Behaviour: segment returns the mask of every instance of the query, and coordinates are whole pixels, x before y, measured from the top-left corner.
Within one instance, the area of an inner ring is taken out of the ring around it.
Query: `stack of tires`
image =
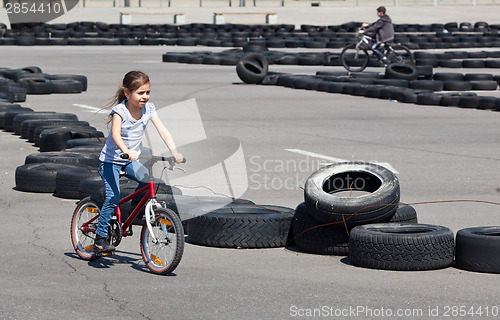
[[[174,196],[172,200],[166,202],[166,206],[179,214],[185,226],[184,230],[188,235],[188,239],[191,243],[204,246],[227,248],[265,248],[284,247],[287,243],[293,217],[293,208],[270,205],[260,205],[245,199],[230,199],[219,196],[181,196]]]
[[[98,176],[98,156],[104,140],[103,133],[90,126],[88,122],[79,120],[75,114],[69,113],[45,112],[36,112],[29,108],[25,108],[16,104],[0,103],[0,128],[19,136],[32,142],[38,139],[38,144],[41,152],[28,155],[23,165],[17,167],[15,175],[16,186],[18,190],[29,192],[54,193],[59,196],[69,198],[78,198],[78,184],[84,178]]]
[[[422,237],[435,238],[430,234],[435,228],[441,231],[442,227],[418,224],[416,214],[410,205],[400,205],[400,189],[399,180],[390,170],[376,164],[357,162],[348,162],[329,165],[315,172],[307,179],[304,191],[305,201],[297,207],[293,224],[294,243],[306,252],[325,254],[348,255],[353,265],[365,267],[396,270],[423,270],[450,266],[453,260],[454,246],[453,235],[450,231],[434,240],[422,242]],[[380,237],[383,233],[387,237]]]
[[[329,165],[315,172],[307,179],[304,190],[305,201],[297,206],[292,226],[294,244],[303,251],[317,254],[348,255],[351,264],[360,267],[391,270],[429,270],[449,267],[456,259],[456,266],[461,269],[480,272],[500,273],[500,227],[478,227],[459,230],[456,236],[456,254],[454,233],[448,228],[443,226],[417,223],[416,213],[411,205],[400,204],[400,188],[398,178],[389,170],[376,164],[357,162],[348,162]]]
[[[68,74],[51,74],[43,73],[40,67],[32,66],[14,69],[12,68],[0,68],[0,99],[4,99],[10,102],[22,102],[26,100],[26,94],[41,94],[64,93],[80,93],[87,90],[87,77],[82,75]],[[10,96],[4,93],[11,92]]]

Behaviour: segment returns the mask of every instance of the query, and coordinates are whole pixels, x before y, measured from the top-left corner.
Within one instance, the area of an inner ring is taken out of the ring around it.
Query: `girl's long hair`
[[[124,77],[115,95],[109,104],[104,108],[111,108],[127,99],[124,92],[126,88],[130,92],[134,91],[140,87],[145,84],[150,83],[149,76],[145,73],[141,71],[133,70],[135,71],[129,71]],[[113,117],[109,116],[108,125],[111,121]]]

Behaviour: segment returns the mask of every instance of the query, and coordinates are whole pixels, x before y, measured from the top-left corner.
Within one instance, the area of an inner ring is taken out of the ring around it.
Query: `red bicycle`
[[[172,170],[176,169],[176,163],[174,157],[149,156],[145,164],[149,172],[150,180],[148,185],[121,199],[111,222],[107,240],[116,247],[120,244],[122,237],[131,236],[133,232],[129,228],[144,207],[145,223],[142,228],[140,240],[141,253],[144,261],[149,270],[157,274],[167,274],[172,272],[179,264],[183,254],[184,246],[184,232],[181,221],[178,215],[170,209],[162,207],[156,198],[155,185],[152,174],[152,167],[156,162],[164,161],[169,163],[168,169]],[[98,219],[102,205],[102,200],[91,196],[79,201],[73,214],[70,232],[73,246],[77,254],[84,260],[92,261],[109,254],[93,252],[93,246]],[[120,206],[144,193],[146,193],[127,219],[122,224]],[[122,155],[124,159],[129,155]]]

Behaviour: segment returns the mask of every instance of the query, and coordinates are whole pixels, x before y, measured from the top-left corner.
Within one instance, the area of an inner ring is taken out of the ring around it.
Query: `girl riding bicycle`
[[[99,171],[103,181],[105,190],[105,199],[100,214],[93,248],[95,252],[111,252],[116,248],[107,241],[108,231],[112,217],[120,201],[119,173],[123,169],[129,178],[139,182],[138,189],[144,185],[143,181],[148,181],[148,171],[138,160],[140,153],[140,147],[146,126],[150,119],[178,164],[183,161],[183,155],[178,153],[172,136],[160,119],[153,104],[149,102],[150,88],[150,81],[148,75],[141,71],[130,71],[125,76],[111,104],[112,108],[110,115],[111,127],[110,133],[99,157],[100,162]],[[129,158],[127,160],[120,158],[121,154],[128,154]]]

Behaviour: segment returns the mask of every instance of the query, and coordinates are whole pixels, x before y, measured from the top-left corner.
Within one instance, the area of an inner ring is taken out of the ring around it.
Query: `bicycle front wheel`
[[[415,61],[413,55],[409,49],[406,46],[402,45],[392,45],[393,51],[386,54],[391,63],[402,63],[415,66]]]
[[[95,237],[95,229],[96,231],[98,221],[96,217],[100,214],[100,209],[102,206],[97,200],[87,197],[79,202],[73,214],[71,224],[70,234],[74,250],[83,260],[92,261],[97,259],[102,255],[96,254],[93,250],[93,245]]]
[[[157,274],[167,274],[173,272],[180,262],[183,254],[184,244],[184,233],[181,221],[175,212],[166,208],[155,209],[155,219],[151,222],[153,231],[154,239],[148,228],[147,224],[143,226],[141,233],[141,253],[144,261],[149,270]]]
[[[358,48],[357,49],[356,44],[350,44],[345,46],[341,53],[340,58],[343,65],[348,71],[355,72],[359,72],[363,70],[367,67],[369,61],[369,57],[368,53],[366,49]]]

